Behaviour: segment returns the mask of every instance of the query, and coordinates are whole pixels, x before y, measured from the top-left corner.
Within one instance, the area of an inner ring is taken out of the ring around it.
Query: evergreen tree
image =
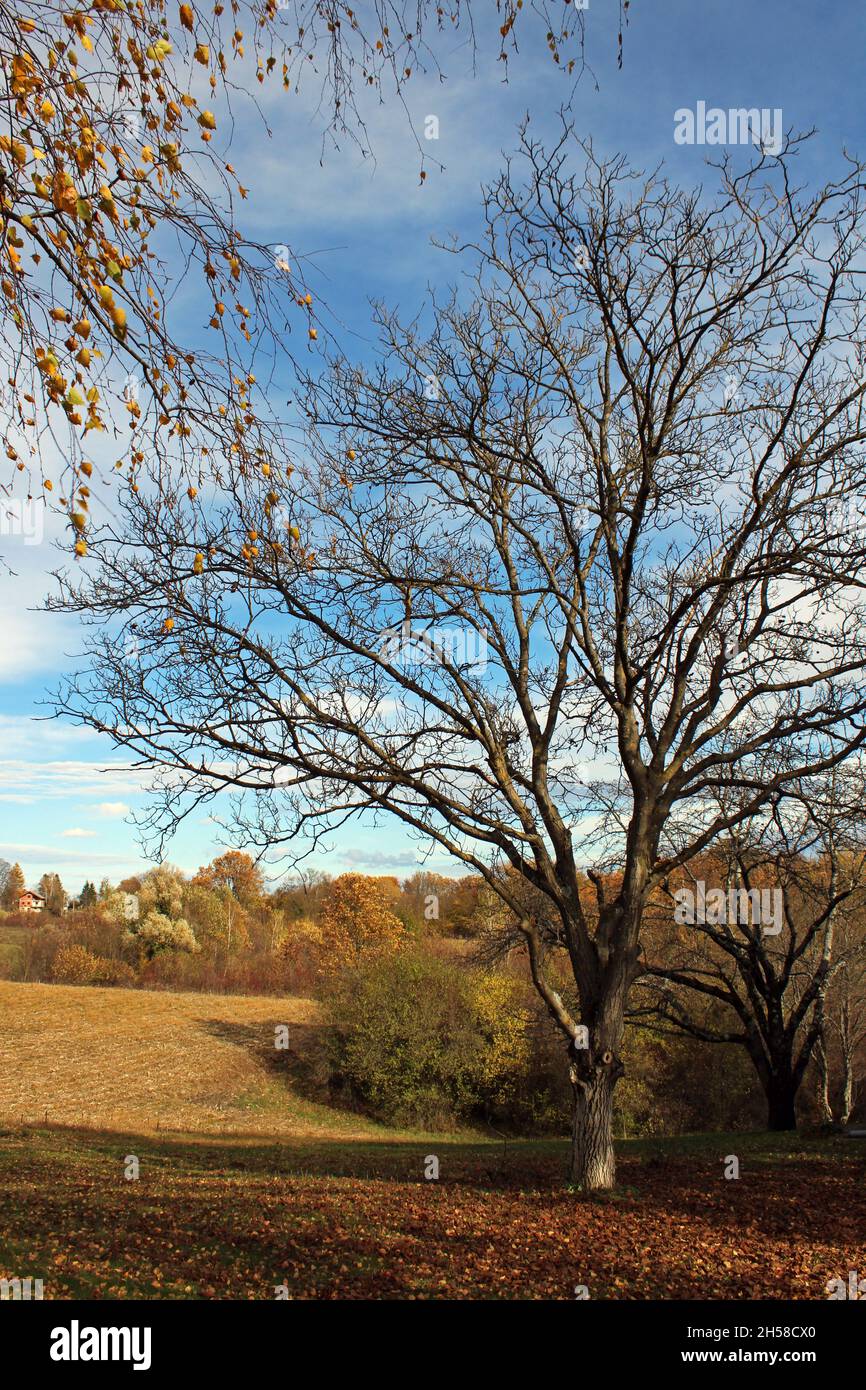
[[[86,881],[83,887],[79,900],[79,907],[84,908],[94,906],[98,900],[97,892],[95,887],[90,881]]]
[[[9,871],[7,876],[2,899],[3,907],[10,911],[17,911],[19,898],[26,886],[24,876],[19,863],[15,863]]]

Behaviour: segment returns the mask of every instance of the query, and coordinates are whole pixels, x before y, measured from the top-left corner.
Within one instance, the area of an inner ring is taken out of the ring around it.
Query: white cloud
[[[3,633],[3,641],[0,645],[0,684],[12,684],[40,672],[56,672],[62,660],[61,654],[64,644],[62,633],[68,632],[69,625],[55,615],[28,612],[16,601],[5,596],[0,603],[0,629]]]
[[[52,543],[63,535],[67,526],[66,519],[50,509],[45,513],[43,538],[39,545],[25,545],[20,538],[0,535],[0,557],[9,567],[10,572],[4,573],[0,603],[0,628],[4,639],[0,647],[0,685],[18,683],[38,673],[49,673],[54,677],[63,667],[66,653],[76,644],[76,636],[80,629],[80,619],[75,615],[63,615],[43,612],[39,607],[48,592],[57,590],[49,573],[58,560]]]
[[[24,747],[43,748],[47,745],[66,747],[73,743],[78,743],[100,737],[96,731],[83,726],[72,726],[44,716],[0,714],[0,744],[20,750]],[[56,652],[54,659],[56,665]]]
[[[125,852],[97,852],[35,844],[0,843],[0,858],[19,863],[28,883],[35,886],[44,873],[60,872],[67,891],[78,893],[86,880],[97,881],[106,876],[114,883],[126,877],[144,874],[151,866],[132,850]]]
[[[129,814],[130,808],[125,802],[101,802],[96,808],[96,812],[100,817],[111,819],[122,818]]]
[[[470,871],[449,857],[439,856],[432,858],[419,849],[402,849],[398,847],[392,852],[371,850],[361,846],[335,850],[333,858],[340,861],[354,870],[382,871],[402,869],[413,871],[426,870],[453,876],[457,876]],[[333,872],[333,863],[324,867]]]
[[[145,780],[121,764],[102,764],[80,760],[60,760],[0,759],[0,801],[28,804],[45,799],[74,797],[77,803],[93,797],[104,796],[109,788],[119,794],[134,795],[144,790]]]
[[[75,827],[62,831],[62,838],[80,838],[95,837],[96,831]]]
[[[0,857],[12,861],[19,862],[23,868],[38,866],[40,871],[47,870],[54,866],[98,866],[102,867],[127,866],[134,857],[130,852],[122,853],[98,852],[70,849],[64,849],[33,843],[0,842]]]

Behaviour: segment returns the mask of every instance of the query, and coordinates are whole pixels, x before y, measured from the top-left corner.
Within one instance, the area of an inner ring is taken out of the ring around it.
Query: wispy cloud
[[[0,684],[13,684],[39,673],[56,673],[58,666],[58,653],[63,649],[63,639],[72,624],[52,614],[32,614],[25,611],[15,598],[5,593],[0,604],[0,630],[3,634],[3,640],[0,644]],[[4,588],[8,582],[4,576]]]
[[[129,795],[142,791],[142,782],[122,764],[110,764],[100,767],[98,763],[78,760],[51,760],[43,762],[29,759],[0,759],[0,800],[22,801],[31,802],[45,798],[67,798],[73,796],[79,802],[98,796],[104,797],[109,783],[112,790]],[[128,809],[124,803],[103,802],[104,805],[124,805],[124,814]]]
[[[433,862],[420,851],[409,848],[403,850],[397,849],[391,852],[370,850],[357,846],[338,851],[335,856],[352,869],[363,870],[401,870],[413,872],[423,869],[447,874],[455,872],[454,860],[444,859]],[[466,872],[458,867],[456,873]]]
[[[31,843],[0,842],[0,857],[10,861],[19,862],[24,870],[41,872],[64,866],[81,867],[93,871],[97,868],[107,869],[114,868],[127,869],[131,864],[134,868],[135,856],[128,853],[98,852]]]
[[[14,746],[17,751],[25,747],[39,749],[50,747],[67,747],[71,744],[85,743],[100,737],[95,731],[86,727],[67,725],[44,716],[0,714],[0,742],[7,748]]]

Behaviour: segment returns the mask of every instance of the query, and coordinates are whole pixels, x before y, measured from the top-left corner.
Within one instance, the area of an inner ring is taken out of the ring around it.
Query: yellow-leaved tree
[[[381,880],[353,872],[337,877],[330,887],[321,915],[322,951],[322,967],[326,974],[377,957],[395,953],[406,943],[408,936],[405,926],[389,907],[386,891]]]

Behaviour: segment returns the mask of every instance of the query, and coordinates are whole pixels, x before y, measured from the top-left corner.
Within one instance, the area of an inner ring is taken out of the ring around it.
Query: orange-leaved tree
[[[230,850],[215,858],[209,865],[201,867],[193,880],[194,884],[211,889],[228,889],[237,900],[245,906],[252,907],[258,905],[264,893],[264,885],[261,870],[250,855],[238,850]]]
[[[407,941],[407,933],[403,924],[390,908],[382,881],[357,873],[347,873],[336,878],[329,889],[321,917],[322,947],[322,963],[325,971],[330,972],[375,956],[394,953]]]

